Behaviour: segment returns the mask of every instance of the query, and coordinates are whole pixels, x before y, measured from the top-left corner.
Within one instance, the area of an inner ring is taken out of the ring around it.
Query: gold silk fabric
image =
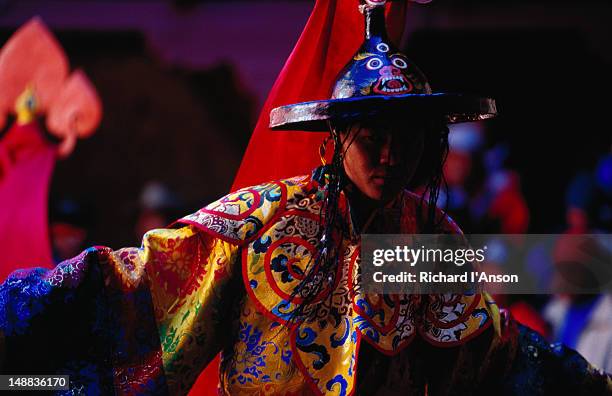
[[[294,288],[305,277],[306,266],[317,250],[323,188],[308,175],[247,188],[228,195],[178,222],[189,225],[179,230],[160,230],[149,233],[145,239],[145,260],[150,264],[148,272],[162,342],[164,367],[171,392],[182,393],[187,391],[202,368],[222,347],[221,384],[223,392],[233,395],[247,394],[274,395],[319,394],[346,395],[355,393],[360,344],[365,341],[380,354],[396,357],[417,338],[438,348],[461,345],[493,325],[495,334],[499,335],[499,311],[488,295],[365,295],[359,287],[359,257],[360,237],[355,232],[348,214],[348,202],[343,194],[340,200],[340,212],[348,229],[339,248],[336,276],[326,283],[317,297],[317,309],[300,321],[290,321],[290,313],[300,299],[290,297]],[[417,197],[406,191],[395,203],[388,213],[402,213],[398,216],[389,215],[384,224],[391,232],[416,233]],[[461,232],[451,219],[445,218],[445,232]],[[240,276],[243,286],[235,287]]]

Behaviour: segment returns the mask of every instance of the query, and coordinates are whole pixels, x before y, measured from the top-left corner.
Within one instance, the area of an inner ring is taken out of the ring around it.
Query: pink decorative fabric
[[[47,203],[49,183],[55,161],[55,147],[45,139],[36,123],[23,124],[25,125],[14,124],[0,141],[0,246],[3,252],[0,258],[0,281],[4,281],[12,271],[27,266],[44,266],[51,268],[53,264],[48,229]]]

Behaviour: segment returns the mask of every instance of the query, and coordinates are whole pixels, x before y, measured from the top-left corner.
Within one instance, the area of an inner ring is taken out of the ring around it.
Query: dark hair
[[[441,231],[441,225],[444,220],[443,216],[436,215],[440,188],[448,189],[443,172],[443,168],[449,152],[449,143],[448,141],[449,129],[445,121],[438,119],[433,119],[426,123],[424,146],[423,154],[414,176],[408,187],[415,188],[421,186],[423,189],[420,199],[419,211],[417,214],[417,223],[421,233],[436,233]],[[442,212],[447,212],[445,207]]]
[[[291,313],[291,322],[296,323],[305,319],[314,319],[321,315],[318,308],[320,302],[314,302],[326,286],[334,284],[340,251],[345,231],[342,222],[337,222],[338,210],[338,199],[346,180],[343,165],[344,153],[341,132],[349,131],[354,122],[330,122],[330,135],[334,143],[334,150],[331,162],[323,168],[318,181],[324,185],[325,195],[320,215],[322,226],[319,231],[320,246],[315,257],[311,259],[304,278],[293,291],[291,298],[299,297],[303,300]],[[444,120],[436,119],[432,120],[424,120],[425,131],[424,138],[424,151],[410,186],[424,186],[419,202],[416,220],[421,233],[438,233],[444,217],[437,214],[437,202],[441,185],[447,188],[443,174],[443,166],[449,150],[448,138],[449,130]]]

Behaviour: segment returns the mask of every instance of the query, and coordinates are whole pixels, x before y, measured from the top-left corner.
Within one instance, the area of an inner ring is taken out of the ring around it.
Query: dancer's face
[[[413,176],[421,158],[424,146],[424,128],[420,125],[393,124],[389,125],[374,124],[370,125],[362,124],[354,124],[341,134],[344,157],[344,169],[346,174],[355,186],[367,197],[373,200],[380,200],[387,201],[393,199],[409,182]]]

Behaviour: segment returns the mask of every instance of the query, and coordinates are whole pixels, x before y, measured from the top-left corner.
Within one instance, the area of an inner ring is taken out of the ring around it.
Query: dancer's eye
[[[362,138],[366,143],[373,144],[377,144],[381,142],[382,138],[380,134],[371,132],[366,132],[362,134]]]

